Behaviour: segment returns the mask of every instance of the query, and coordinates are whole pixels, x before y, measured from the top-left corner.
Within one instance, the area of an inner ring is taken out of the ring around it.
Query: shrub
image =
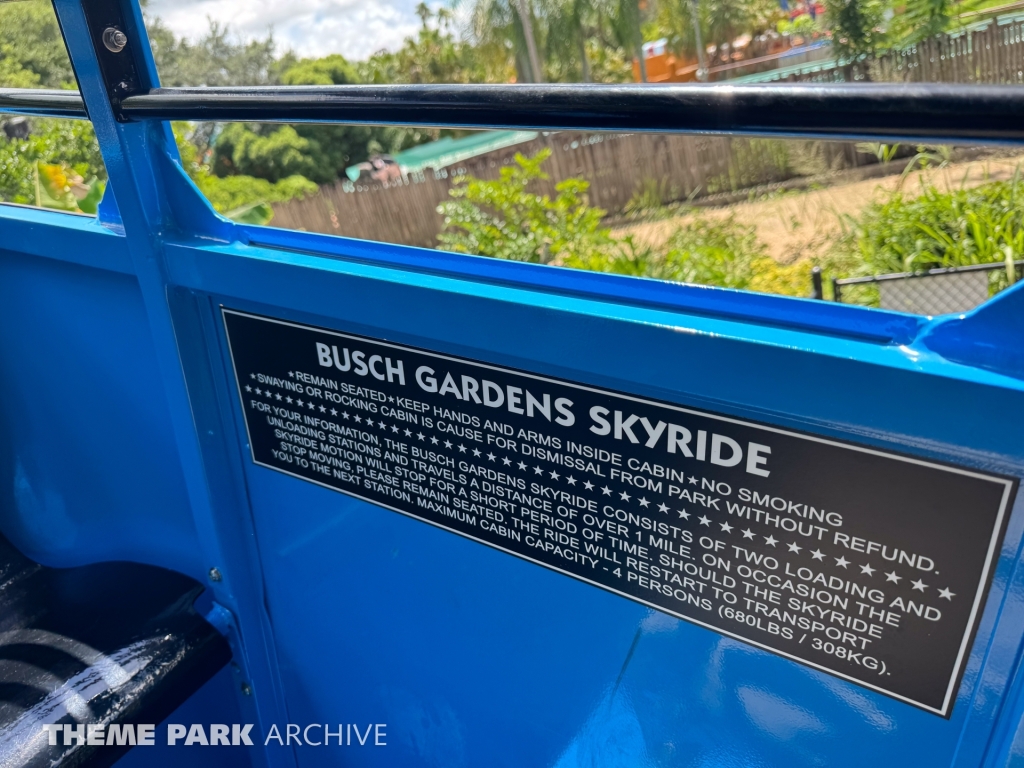
[[[715,221],[699,217],[676,229],[666,242],[664,251],[658,252],[646,247],[637,247],[632,237],[620,242],[618,248],[605,250],[583,259],[575,258],[566,261],[564,265],[576,268],[653,278],[678,282],[694,283],[733,288],[745,288],[749,281],[751,264],[755,259],[764,258],[764,247],[757,239],[753,228],[737,224],[733,217]]]
[[[70,180],[79,177],[91,186],[95,178],[101,185],[107,176],[91,124],[85,121],[48,119],[32,120],[30,135],[24,139],[6,140],[0,133],[0,201],[32,205],[41,204],[38,181],[40,164],[44,167],[43,175],[57,172],[48,166],[59,166]]]
[[[781,265],[768,256],[753,227],[738,223],[733,216],[715,220],[697,217],[676,229],[660,252],[638,245],[629,237],[615,243],[615,248],[606,248],[582,258],[574,257],[564,261],[568,267],[680,282],[797,296],[807,295],[810,283],[810,263],[789,266]]]
[[[529,262],[544,263],[576,257],[582,257],[610,246],[613,242],[609,230],[600,226],[606,211],[589,205],[585,196],[590,184],[582,179],[568,179],[555,185],[556,198],[527,192],[530,182],[549,179],[540,167],[550,155],[550,150],[543,149],[531,158],[516,153],[513,165],[502,168],[498,180],[482,180],[468,175],[457,178],[450,194],[453,199],[441,204],[437,209],[444,217],[444,230],[437,236],[444,250]]]
[[[740,224],[732,217],[714,219],[698,216],[676,229],[660,251],[637,243],[632,237],[617,239],[600,223],[605,211],[588,205],[585,196],[589,183],[582,179],[569,179],[556,185],[556,198],[530,193],[526,187],[533,181],[547,179],[540,166],[550,154],[546,149],[529,159],[517,153],[514,165],[502,169],[498,180],[482,180],[467,176],[459,179],[451,191],[452,199],[437,208],[445,217],[445,230],[438,236],[443,248],[457,252],[541,263],[554,263],[571,268],[674,281],[806,296],[810,285],[810,265],[782,266],[769,257],[753,226]]]
[[[825,0],[825,18],[832,34],[832,48],[839,59],[853,60],[859,57],[872,55],[885,44],[884,24],[886,5],[882,0]]]
[[[796,175],[790,156],[790,148],[785,141],[770,139],[753,139],[737,138],[731,140],[731,158],[727,172],[707,180],[707,191],[711,194],[726,192],[734,192],[761,184],[785,180]]]
[[[105,183],[94,176],[85,179],[65,164],[52,164],[37,162],[35,166],[35,197],[34,204],[39,207],[95,215],[105,190]]]
[[[670,280],[734,288],[746,288],[750,281],[753,262],[767,258],[764,246],[758,239],[754,227],[738,224],[732,215],[727,218],[713,221],[698,217],[676,230],[669,238],[661,265],[652,276]]]
[[[672,211],[666,205],[680,197],[681,192],[675,185],[670,185],[667,179],[657,179],[648,177],[637,183],[634,193],[624,206],[622,211],[625,216],[635,218],[661,218],[672,215]]]
[[[217,211],[224,213],[256,203],[267,203],[282,202],[316,193],[318,186],[302,176],[294,175],[273,183],[265,179],[246,176],[219,177],[208,175],[196,179],[196,184]]]
[[[846,274],[863,275],[905,272],[1006,261],[1008,270],[992,272],[992,290],[999,290],[1014,280],[1013,260],[1024,258],[1024,186],[1016,176],[1013,180],[990,183],[973,188],[944,191],[929,183],[922,183],[921,193],[914,197],[899,188],[883,200],[871,203],[859,217],[847,220],[849,225],[846,233],[837,244],[832,255]]]

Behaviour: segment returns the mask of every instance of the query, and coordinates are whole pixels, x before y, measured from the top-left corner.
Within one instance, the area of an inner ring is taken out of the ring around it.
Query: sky
[[[146,9],[147,16],[159,16],[178,36],[196,39],[208,29],[209,19],[228,25],[231,31],[240,38],[263,38],[272,30],[280,54],[290,48],[301,57],[316,57],[338,52],[353,60],[360,60],[383,48],[397,49],[406,37],[415,35],[420,23],[414,12],[418,0],[150,0]]]

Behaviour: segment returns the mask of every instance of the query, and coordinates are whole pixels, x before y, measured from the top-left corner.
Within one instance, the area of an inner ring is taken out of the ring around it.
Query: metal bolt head
[[[209,577],[212,582],[222,582],[222,575],[218,568],[212,567],[209,571]]]
[[[250,696],[252,692],[251,686],[247,683],[243,682],[241,685],[241,690],[242,694],[246,696]]]
[[[128,42],[128,38],[124,32],[114,27],[107,27],[102,34],[102,40],[105,47],[113,53],[119,53],[125,48]]]

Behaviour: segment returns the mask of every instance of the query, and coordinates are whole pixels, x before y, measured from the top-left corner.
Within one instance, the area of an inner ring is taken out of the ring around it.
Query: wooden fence
[[[792,178],[800,173],[792,165],[786,143],[775,140],[640,134],[594,134],[561,132],[540,135],[534,140],[483,155],[446,169],[415,174],[387,184],[346,182],[324,187],[309,198],[276,205],[272,226],[336,234],[364,239],[433,247],[444,224],[437,205],[447,200],[455,179],[466,173],[483,179],[497,178],[501,167],[511,162],[517,151],[529,156],[547,147],[552,154],[543,167],[550,179],[535,182],[530,191],[554,196],[556,182],[578,176],[590,181],[589,202],[613,215],[620,213],[633,197],[644,190],[664,202],[692,198]],[[829,167],[848,167],[868,161],[851,144],[826,145],[822,162]]]
[[[417,174],[389,184],[347,182],[321,188],[317,194],[304,200],[275,205],[274,226],[335,234],[373,240],[433,247],[444,222],[436,209],[449,195],[454,179],[464,174],[493,179],[518,151],[529,156],[545,147],[553,152],[543,168],[551,178],[534,186],[537,192],[551,195],[558,181],[579,176],[590,182],[589,201],[614,216],[640,191],[652,186],[664,203],[785,180],[806,173],[790,156],[791,144],[770,140],[668,135],[559,133],[541,134],[536,140],[477,157],[451,168]],[[975,25],[962,31],[936,36],[908,49],[886,53],[871,63],[829,67],[814,66],[785,76],[786,81],[838,82],[871,79],[879,81],[1024,84],[1024,17],[1011,17]],[[854,144],[816,143],[815,150],[828,168],[854,167],[870,161],[856,150]]]
[[[935,36],[905,49],[890,51],[867,64],[861,63],[824,68],[808,67],[806,71],[795,71],[777,81],[806,82],[839,82],[871,80],[889,82],[976,83],[1014,85],[1024,84],[1024,16],[1010,16],[974,24],[961,30]]]

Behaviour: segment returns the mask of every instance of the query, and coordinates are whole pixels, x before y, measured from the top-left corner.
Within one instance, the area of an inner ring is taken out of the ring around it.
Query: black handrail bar
[[[0,113],[60,118],[89,119],[83,99],[78,91],[0,88]]]
[[[827,84],[805,83],[773,85],[441,85],[244,87],[222,88],[161,88],[126,98],[115,108],[120,120],[159,120],[347,123],[470,128],[742,134],[955,143],[1024,142],[1024,90],[1009,86],[931,84]],[[42,107],[49,103],[62,112],[51,116],[83,116],[69,113],[74,92],[13,91],[0,89],[0,112],[43,114]]]

